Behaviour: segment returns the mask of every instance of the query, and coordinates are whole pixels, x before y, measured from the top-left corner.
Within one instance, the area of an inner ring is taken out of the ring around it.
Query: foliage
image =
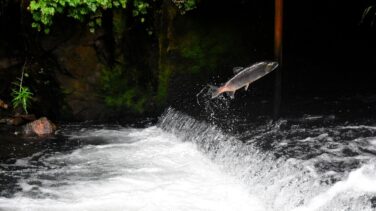
[[[132,4],[133,12],[133,16],[139,18],[140,22],[145,22],[145,16],[150,5],[147,0],[76,0],[31,0],[30,4],[28,8],[32,15],[34,22],[32,23],[32,27],[40,30],[44,29],[45,33],[49,33],[49,29],[53,22],[54,17],[59,14],[63,14],[73,18],[82,22],[82,21],[89,20],[90,31],[93,33],[96,27],[101,26],[102,22],[102,12],[105,10],[115,8],[121,8],[125,9],[127,5]]]
[[[30,91],[28,87],[21,86],[19,89],[13,89],[12,92],[12,98],[13,96],[12,103],[14,108],[16,108],[22,106],[22,109],[26,112],[24,113],[28,114],[27,108],[28,108],[30,103],[30,99],[31,99],[33,94]]]
[[[14,82],[13,84],[17,87],[13,89],[12,90],[11,96],[14,98],[12,100],[13,108],[23,107],[22,108],[27,115],[28,113],[27,108],[29,107],[31,98],[32,98],[33,93],[30,91],[28,87],[24,86],[23,85],[24,69],[22,72],[21,78],[18,78],[18,82]]]
[[[188,11],[195,9],[197,5],[198,1],[199,0],[172,0],[173,3],[178,7],[181,14],[183,14],[187,12]]]
[[[147,100],[150,96],[151,90],[146,90],[136,85],[130,85],[129,81],[131,78],[125,76],[122,66],[118,65],[111,69],[106,69],[102,70],[101,77],[101,84],[105,102],[107,106],[114,107],[126,107],[136,112],[140,113],[144,112],[147,102]]]
[[[232,47],[235,46],[234,40],[236,40],[236,36],[231,32],[223,33],[216,31],[205,30],[201,31],[194,31],[186,32],[186,36],[180,41],[179,46],[180,52],[183,59],[185,59],[187,66],[189,66],[190,73],[194,74],[199,73],[202,71],[214,71],[224,59],[222,58],[228,58],[228,54],[227,56],[226,53],[231,55],[230,50],[239,50]],[[224,39],[228,42],[223,42]]]
[[[171,66],[166,64],[162,64],[160,68],[160,73],[158,79],[158,84],[157,97],[156,99],[159,104],[163,104],[168,94],[168,91],[170,79],[172,76],[173,71]]]
[[[90,27],[90,31],[94,32],[96,27],[102,26],[102,12],[108,9],[121,8],[126,9],[127,7],[132,8],[132,13],[141,23],[145,22],[146,15],[151,8],[153,3],[159,0],[31,0],[28,9],[31,13],[34,21],[31,26],[39,31],[44,30],[45,33],[49,33],[50,28],[53,23],[53,20],[56,15],[61,14],[71,17],[82,22],[83,21],[87,20]],[[199,0],[171,0],[178,7],[181,14],[196,8],[197,4]],[[157,7],[152,9],[158,9]]]

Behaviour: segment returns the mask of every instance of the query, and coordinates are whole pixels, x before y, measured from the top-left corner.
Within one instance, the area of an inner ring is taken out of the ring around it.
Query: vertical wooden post
[[[275,12],[274,33],[274,54],[275,58],[279,63],[279,67],[276,71],[275,84],[274,97],[274,101],[273,116],[275,120],[279,118],[280,112],[282,93],[282,60],[282,51],[283,19],[283,0],[275,0]]]

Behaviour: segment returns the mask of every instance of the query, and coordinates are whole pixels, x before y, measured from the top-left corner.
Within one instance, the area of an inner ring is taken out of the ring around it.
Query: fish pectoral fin
[[[234,99],[235,97],[235,91],[231,91],[233,92],[227,92],[231,99]]]
[[[212,99],[217,97],[222,93],[219,88],[220,87],[218,87],[208,84],[209,88],[209,90],[211,93],[211,97]]]
[[[240,71],[244,69],[244,67],[234,67],[233,69],[233,73],[236,74],[240,72]]]
[[[245,85],[245,91],[247,91],[249,86],[249,84]]]

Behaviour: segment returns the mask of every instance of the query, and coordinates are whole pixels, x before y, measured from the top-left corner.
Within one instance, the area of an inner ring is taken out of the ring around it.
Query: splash
[[[200,122],[170,108],[160,120],[159,127],[175,135],[184,141],[195,143],[198,149],[208,156],[212,161],[221,166],[222,171],[239,179],[250,189],[250,193],[258,196],[265,205],[267,210],[347,210],[373,210],[371,201],[375,190],[372,185],[367,191],[367,184],[374,182],[373,176],[365,178],[366,172],[375,173],[374,169],[366,166],[375,164],[373,157],[363,153],[363,156],[345,156],[346,149],[354,150],[362,146],[355,143],[349,145],[345,143],[340,145],[330,137],[332,133],[340,135],[341,127],[330,128],[327,134],[323,128],[316,128],[309,131],[305,130],[305,138],[301,135],[302,130],[297,126],[292,128],[286,126],[290,123],[286,120],[267,124],[259,128],[249,128],[253,130],[262,130],[263,132],[242,141],[223,132],[220,128],[204,122]],[[275,135],[281,136],[284,132],[285,128],[292,134],[301,134],[292,142],[286,138],[282,143]],[[271,142],[267,151],[259,144],[266,141]],[[281,155],[288,145],[294,153]],[[306,147],[313,147],[314,149],[310,156],[306,156]],[[322,146],[323,141],[329,142],[321,148],[315,150],[316,146]],[[308,136],[319,132],[318,136]],[[366,183],[356,183],[360,179]],[[359,190],[352,193],[353,188]],[[374,142],[369,141],[369,145]]]
[[[197,104],[201,107],[208,116],[210,121],[213,123],[223,118],[228,119],[230,114],[229,109],[231,104],[231,100],[228,96],[224,94],[217,97],[218,98],[212,99],[211,96],[212,92],[214,91],[212,87],[208,86],[206,86],[200,90],[196,96],[196,100]]]
[[[0,209],[9,210],[250,210],[272,211],[351,210],[374,210],[376,206],[376,140],[376,131],[373,125],[349,123],[339,123],[331,116],[305,116],[295,119],[284,119],[274,122],[267,120],[259,124],[244,125],[248,130],[235,137],[215,124],[199,121],[173,109],[168,109],[160,119],[158,124],[145,129],[110,127],[104,125],[85,127],[81,125],[62,127],[60,139],[51,140],[50,147],[37,153],[30,157],[0,163]]]
[[[66,135],[72,141],[79,140],[86,145],[67,152],[55,152],[51,154],[38,153],[30,157],[17,160],[12,166],[4,167],[0,174],[18,178],[16,192],[10,197],[0,197],[0,210],[131,210],[206,210],[224,210],[264,210],[261,204],[256,197],[249,194],[247,189],[237,180],[225,174],[205,156],[195,149],[193,143],[182,142],[173,135],[163,132],[160,128],[150,127],[145,129],[119,128],[115,130],[111,129],[103,129],[83,128],[75,132],[70,131]],[[7,190],[2,190],[0,194],[5,195]],[[14,171],[15,166],[20,170]]]

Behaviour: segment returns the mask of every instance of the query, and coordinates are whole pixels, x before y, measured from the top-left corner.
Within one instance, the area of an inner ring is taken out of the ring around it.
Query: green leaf
[[[97,18],[96,20],[96,24],[99,26],[103,25],[102,24],[102,22],[101,18]]]
[[[67,17],[70,17],[77,20],[81,22],[89,22],[90,18],[95,17],[102,17],[102,12],[107,9],[116,8],[126,8],[128,1],[126,0],[30,0],[30,3],[28,7],[33,19],[32,27],[39,30],[43,29],[45,33],[49,33],[49,29],[53,22],[57,14],[62,14]],[[150,0],[132,0],[133,7],[132,12],[133,16],[141,16],[139,20],[142,23],[146,22],[146,15],[150,7]],[[94,32],[96,27],[100,27],[102,24],[101,18],[94,18],[95,25],[90,25],[89,27],[91,32]],[[188,2],[187,7],[192,7],[190,4],[194,3],[199,0],[187,0],[183,2]]]
[[[37,2],[33,1],[32,2],[31,0],[30,5],[29,7],[31,11],[36,10],[39,8],[39,4]]]

